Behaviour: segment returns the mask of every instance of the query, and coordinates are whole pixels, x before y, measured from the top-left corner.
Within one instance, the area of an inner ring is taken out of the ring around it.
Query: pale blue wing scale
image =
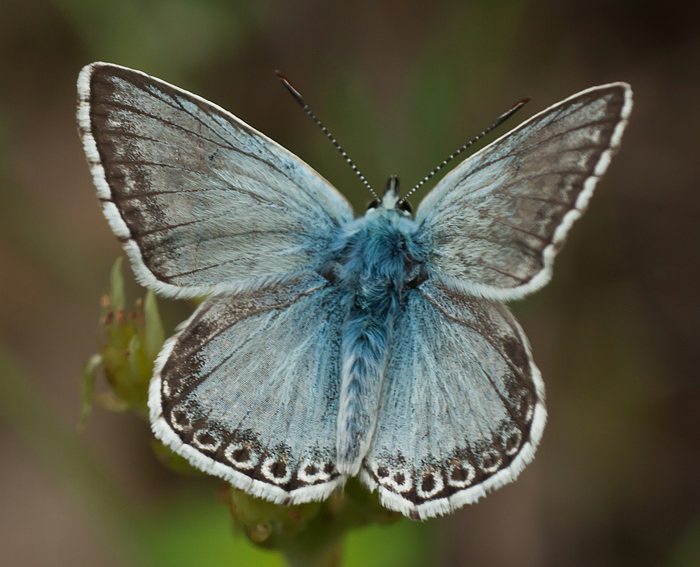
[[[608,167],[612,155],[619,145],[632,107],[632,91],[626,83],[612,83],[583,91],[539,113],[464,161],[443,178],[420,205],[415,219],[422,225],[419,233],[431,251],[427,266],[431,275],[454,289],[469,295],[498,300],[517,299],[539,289],[549,281],[554,260],[572,224],[584,211],[598,181]]]
[[[158,359],[149,394],[152,427],[157,437],[199,469],[222,478],[248,493],[279,503],[296,503],[323,499],[345,481],[336,468],[336,423],[340,374],[340,348],[342,317],[337,291],[319,276],[308,275],[266,289],[240,293],[233,297],[213,297],[204,302],[176,335],[168,341]]]
[[[505,306],[480,299],[467,298],[438,283],[428,281],[408,293],[404,310],[397,321],[389,350],[382,400],[372,445],[363,463],[361,478],[372,489],[377,489],[383,504],[408,516],[421,519],[448,513],[513,480],[534,456],[545,423],[544,388],[523,332]]]
[[[125,247],[140,282],[163,294],[182,297],[242,291],[317,268],[323,261],[323,254],[339,226],[353,217],[350,205],[325,179],[287,150],[216,105],[141,72],[109,64],[96,63],[83,68],[78,81],[79,99],[78,119],[84,147],[106,217]]]

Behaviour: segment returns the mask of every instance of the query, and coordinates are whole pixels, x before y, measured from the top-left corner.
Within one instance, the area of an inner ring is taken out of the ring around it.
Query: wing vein
[[[228,233],[204,238],[199,238],[195,241],[183,243],[169,248],[170,253],[178,251],[189,246],[194,246],[198,247],[202,244],[209,242],[214,242],[230,238],[251,236],[255,235],[272,234],[284,234],[307,236],[306,234],[299,231],[293,230],[263,229],[248,230],[250,231]],[[152,247],[144,247],[144,249],[148,250]]]
[[[174,229],[198,224],[225,217],[230,215],[230,210],[227,210],[226,212],[208,217],[196,219],[172,225],[162,226],[136,233],[134,233],[133,227],[129,227],[132,232],[132,236],[134,239],[149,236]]]
[[[557,133],[542,139],[535,143],[527,145],[521,145],[514,151],[502,155],[493,160],[478,164],[475,168],[468,171],[457,181],[455,182],[455,186],[459,186],[469,177],[488,167],[505,159],[515,157],[526,151],[531,152],[535,149],[552,140],[578,130],[594,125],[608,123],[616,123],[620,120],[616,118],[614,119],[603,119],[586,123],[562,132]],[[610,144],[592,145],[590,149],[596,149]],[[563,150],[565,152],[570,151],[574,151],[578,149],[589,149],[586,147],[574,148]],[[559,149],[558,153],[563,153]]]
[[[494,350],[500,354],[500,352],[496,345],[492,342],[490,338],[482,335],[478,329],[467,321],[458,317],[452,315],[445,310],[439,303],[435,301],[427,294],[422,295],[441,313],[448,319],[469,328],[476,334],[483,337],[486,341]],[[522,370],[511,362],[507,357],[502,357],[503,359],[510,368],[522,379],[527,382]]]
[[[139,115],[147,117],[167,125],[177,130],[179,130],[210,143],[218,147],[229,150],[235,150],[235,148],[225,145],[183,126],[159,116],[154,115],[138,108],[124,103],[120,103],[112,100],[101,100],[99,105],[109,106]],[[106,118],[111,118],[113,114],[95,111],[91,106],[91,116],[100,116]]]
[[[227,147],[231,149],[236,149],[229,141],[226,137],[222,135],[210,125],[206,123],[199,117],[187,110],[181,102],[179,95],[172,96],[172,98],[178,106],[173,105],[170,101],[154,92],[141,89],[145,93],[157,99],[174,110],[177,110],[183,112],[192,118],[207,130],[219,138],[225,145]],[[227,119],[227,123],[230,124],[240,131],[240,130]],[[216,112],[213,108],[212,112]]]
[[[545,245],[549,243],[549,239],[541,236],[526,229],[519,227],[510,224],[497,217],[492,217],[493,221],[501,225],[530,236],[540,241]]]

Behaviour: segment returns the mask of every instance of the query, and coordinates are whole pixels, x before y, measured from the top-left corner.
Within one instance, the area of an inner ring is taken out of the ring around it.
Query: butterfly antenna
[[[498,117],[495,121],[477,135],[470,139],[451,154],[425,176],[402,197],[400,201],[404,201],[433,177],[451,161],[456,157],[504,122],[530,101],[530,98],[526,98],[519,101],[509,109]]]
[[[301,94],[279,70],[275,70],[275,74],[305,112],[314,122],[318,126],[322,132],[339,152],[344,159],[350,166],[353,172],[357,175],[361,182],[368,190],[374,198],[378,200],[378,196],[366,178],[358,168],[347,153],[328,129],[315,114]]]

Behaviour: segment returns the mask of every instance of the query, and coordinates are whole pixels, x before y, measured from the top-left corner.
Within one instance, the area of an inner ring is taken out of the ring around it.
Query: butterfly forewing
[[[545,421],[544,390],[539,373],[531,358],[528,345],[518,324],[503,305],[464,297],[439,284],[427,282],[409,293],[403,315],[399,318],[389,351],[384,394],[372,447],[364,462],[362,478],[371,488],[378,488],[383,505],[416,518],[425,518],[447,513],[465,504],[474,502],[487,492],[513,480],[534,455]]]
[[[550,279],[552,263],[571,225],[585,209],[596,183],[608,166],[612,153],[619,144],[632,106],[631,89],[625,83],[615,83],[586,90],[540,113],[463,162],[448,174],[422,202],[417,213],[423,236],[430,244],[429,268],[433,276],[455,289],[470,295],[501,300],[516,299],[540,288]]]
[[[318,276],[303,276],[286,284],[228,297],[212,297],[202,304],[180,332],[167,343],[159,358],[150,392],[151,421],[156,435],[198,468],[226,479],[235,486],[261,497],[278,502],[302,502],[324,498],[344,480],[336,470],[335,430],[338,407],[340,334],[342,318],[337,292]]]
[[[140,72],[112,65],[96,63],[84,68],[79,79],[79,121],[83,142],[100,199],[111,227],[124,244],[140,282],[166,295],[192,296],[215,292],[238,291],[317,267],[338,226],[353,217],[347,201],[318,174],[291,153],[219,107],[185,91]]]

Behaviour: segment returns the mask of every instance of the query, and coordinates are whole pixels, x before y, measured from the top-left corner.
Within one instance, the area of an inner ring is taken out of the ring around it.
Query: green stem
[[[229,488],[229,505],[236,525],[243,529],[253,543],[267,549],[275,549],[282,553],[291,567],[339,567],[342,562],[342,547],[345,534],[353,528],[374,523],[390,523],[399,519],[400,515],[381,507],[376,496],[369,493],[354,480],[350,480],[342,491],[334,494],[327,501],[291,506],[279,506],[248,495],[237,489]]]
[[[290,567],[340,567],[342,560],[342,540],[338,539],[330,542],[325,542],[321,545],[307,547],[302,545],[298,545],[282,550]]]

